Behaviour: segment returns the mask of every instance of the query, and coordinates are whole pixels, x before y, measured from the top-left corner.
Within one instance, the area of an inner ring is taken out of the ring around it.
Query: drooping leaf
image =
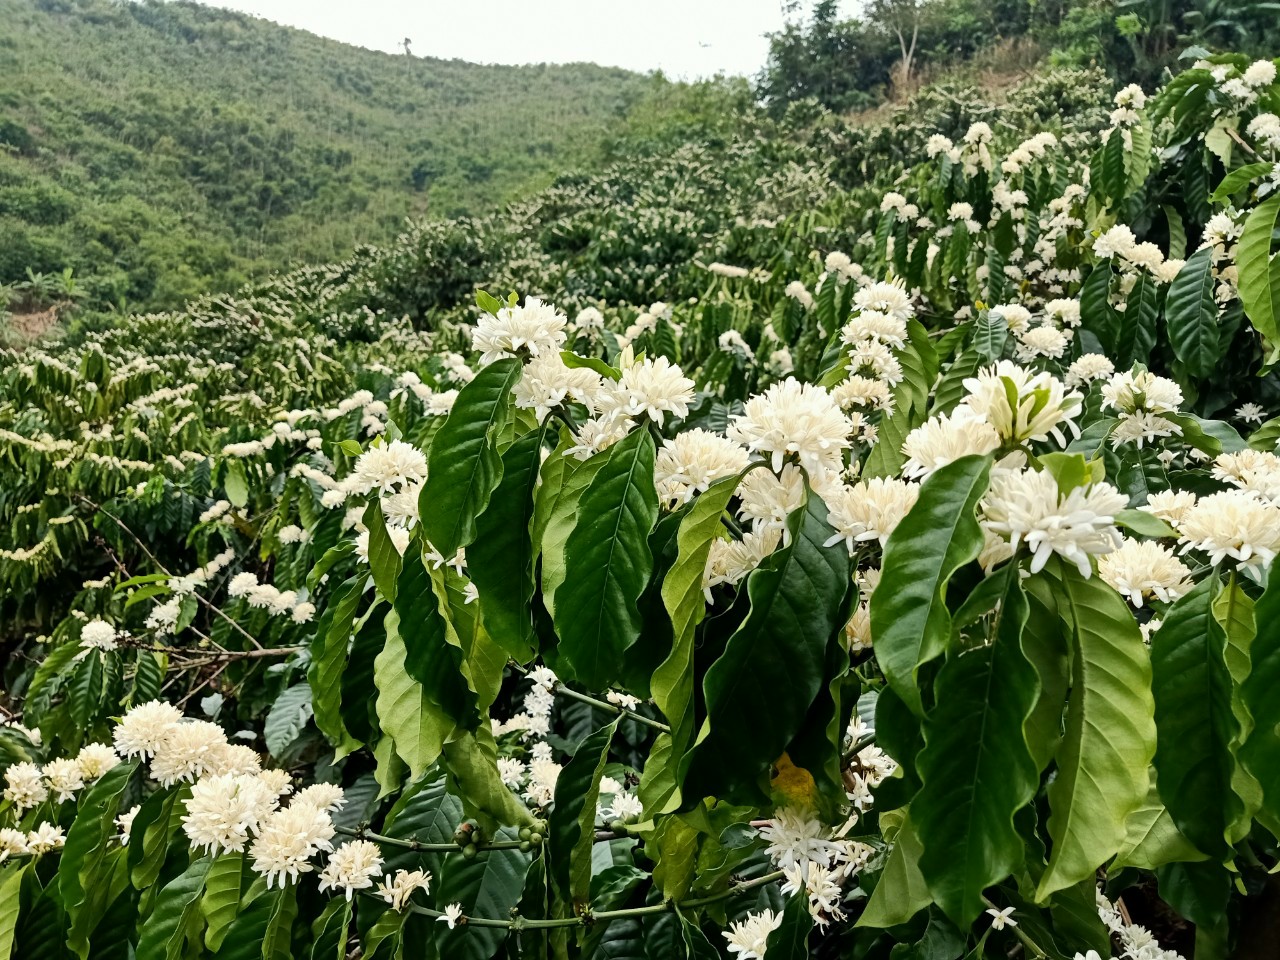
[[[1037,899],[1044,901],[1050,894],[1092,876],[1099,865],[1114,855],[1124,841],[1126,820],[1146,800],[1149,770],[1156,740],[1149,659],[1139,629],[1122,597],[1097,577],[1083,578],[1075,567],[1054,557],[1036,577],[1046,578],[1052,586],[1063,633],[1070,646],[1072,681],[1063,740],[1057,752],[1057,775],[1048,791],[1051,814],[1047,826],[1054,844],[1048,866],[1038,886]]]
[[[1240,689],[1241,699],[1254,724],[1238,752],[1240,762],[1261,786],[1262,806],[1258,814],[1260,820],[1274,832],[1280,830],[1280,698],[1275,695],[1280,686],[1280,565],[1272,563],[1266,588],[1255,609],[1257,631],[1249,650],[1250,670]]]
[[[564,894],[578,906],[589,902],[593,840],[600,780],[608,761],[611,744],[620,722],[620,718],[595,732],[580,743],[574,755],[559,773],[555,789],[555,801],[549,821],[551,854],[555,881]]]
[[[242,892],[245,863],[245,853],[231,852],[222,854],[213,860],[208,871],[200,906],[206,925],[204,940],[205,947],[216,953],[239,913]]]
[[[1013,873],[1023,859],[1023,842],[1013,823],[1014,814],[1032,799],[1039,785],[1038,771],[1022,730],[1037,700],[1038,676],[1022,652],[1022,633],[1029,611],[1014,567],[1013,578],[1001,604],[998,633],[991,643],[953,657],[942,667],[935,685],[937,703],[924,724],[925,746],[917,761],[923,786],[911,804],[912,821],[923,847],[920,869],[936,902],[960,927],[968,927],[986,906],[982,891]]]
[[[1151,871],[1170,862],[1193,861],[1206,858],[1206,854],[1201,852],[1179,832],[1168,811],[1160,800],[1154,781],[1150,787],[1146,801],[1130,817],[1127,823],[1125,840],[1111,866],[1112,871],[1128,866]]]
[[[534,593],[532,524],[535,488],[542,462],[544,427],[519,437],[502,455],[503,471],[502,478],[488,506],[476,520],[477,537],[468,550],[468,572],[476,587],[486,631],[512,657],[523,663],[533,654],[533,622],[530,604]]]
[[[1272,238],[1280,212],[1280,195],[1274,195],[1254,209],[1247,218],[1240,240],[1237,259],[1239,295],[1247,315],[1257,331],[1273,346],[1280,342],[1280,260],[1273,259],[1271,253]]]
[[[502,461],[497,448],[497,437],[510,418],[510,392],[521,377],[521,361],[504,357],[481,369],[459,392],[450,413],[433,440],[428,460],[428,476],[420,496],[421,522],[429,540],[444,558],[452,558],[458,549],[471,543],[476,534],[476,519],[485,509],[502,476]]]
[[[570,676],[597,690],[615,678],[623,653],[640,638],[643,625],[638,603],[652,572],[653,561],[647,540],[659,513],[653,473],[654,443],[648,431],[636,430],[604,452],[607,458],[581,497],[574,528],[567,538],[565,553],[566,578],[555,594],[555,624],[560,640],[559,655]]]
[[[311,645],[312,662],[308,672],[308,681],[312,689],[312,704],[316,725],[336,748],[339,758],[360,746],[346,727],[341,714],[341,680],[346,665],[354,618],[359,605],[365,582],[363,576],[353,576],[339,587],[326,614],[321,621]]]
[[[671,741],[678,758],[692,741],[694,721],[693,709],[694,695],[693,654],[695,630],[705,615],[706,604],[702,588],[703,575],[712,544],[723,529],[721,518],[736,490],[740,479],[739,475],[718,481],[696,498],[689,512],[681,523],[677,538],[677,560],[663,580],[662,599],[673,625],[674,638],[671,652],[655,672],[651,686],[654,701],[669,721],[672,728]]]
[[[376,712],[384,734],[393,741],[395,753],[408,765],[412,777],[416,779],[440,756],[445,740],[456,724],[428,694],[423,684],[410,675],[410,654],[399,627],[399,614],[393,609],[386,614],[389,628],[384,648],[375,661],[374,676],[377,689]]]
[[[845,624],[843,602],[850,580],[849,558],[843,546],[824,547],[833,532],[826,520],[828,508],[816,494],[808,492],[805,503],[787,518],[791,544],[778,550],[746,578],[749,609],[745,619],[729,638],[722,655],[711,665],[702,681],[707,713],[683,785],[685,803],[706,796],[759,799],[759,780],[796,734],[823,683],[828,638]]]
[[[451,721],[467,728],[474,727],[479,720],[477,696],[463,678],[464,652],[456,632],[451,633],[447,619],[447,590],[444,604],[438,594],[432,573],[443,576],[440,571],[428,571],[426,561],[418,563],[416,559],[406,564],[400,578],[393,616],[389,613],[385,620],[389,641],[392,632],[399,632],[405,649],[405,668],[408,675],[422,686],[423,694]]]
[[[990,457],[967,456],[940,468],[923,483],[917,503],[894,531],[885,547],[881,581],[890,588],[873,593],[870,611],[876,658],[890,685],[916,715],[923,715],[924,709],[916,675],[920,666],[944,653],[951,631],[945,593],[948,580],[955,571],[978,556],[984,540],[975,516],[976,503],[986,491],[991,462]]]
[[[122,796],[137,768],[137,762],[121,763],[107,772],[82,795],[75,819],[68,830],[61,856],[57,875],[61,900],[70,922],[69,946],[81,957],[86,956],[89,948],[89,935],[108,904],[100,903],[100,910],[88,909],[93,902],[92,888],[105,884],[104,867],[108,844],[115,833],[115,820]]]
[[[1217,577],[1206,577],[1173,605],[1152,637],[1151,652],[1157,731],[1156,772],[1160,797],[1179,830],[1203,852],[1218,858],[1227,856],[1226,828],[1240,802],[1231,791],[1233,761],[1229,745],[1239,728],[1231,710],[1231,679],[1225,664],[1225,634],[1213,615],[1213,603],[1219,588]]]
[[[1208,377],[1213,374],[1221,358],[1217,303],[1214,296],[1215,282],[1213,275],[1212,248],[1205,247],[1194,254],[1184,265],[1170,286],[1167,294],[1165,316],[1170,343],[1175,354],[1192,376]]]
[[[934,901],[918,865],[924,850],[908,817],[900,826],[884,869],[863,913],[856,922],[856,926],[879,928],[893,927],[908,922],[921,910]]]
[[[181,874],[160,891],[151,914],[143,923],[139,931],[137,960],[176,960],[183,955],[184,944],[192,917],[199,912],[199,903],[210,861],[206,856],[196,860]]]

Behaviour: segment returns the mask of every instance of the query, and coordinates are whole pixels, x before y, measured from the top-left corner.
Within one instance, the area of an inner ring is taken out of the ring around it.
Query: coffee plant
[[[0,373],[0,632],[8,652],[0,736],[0,958],[696,958],[1215,958],[1264,948],[1280,859],[1280,416],[1280,259],[1280,91],[1273,62],[1221,55],[1194,63],[1153,94],[1125,87],[1107,117],[992,112],[949,132],[865,137],[864,181],[820,153],[828,127],[810,129],[807,147],[750,132],[733,143],[624,162],[602,177],[566,181],[493,221],[414,226],[396,245],[191,304],[5,355]]]

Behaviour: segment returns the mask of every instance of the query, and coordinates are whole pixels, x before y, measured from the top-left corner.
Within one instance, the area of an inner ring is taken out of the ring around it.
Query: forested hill
[[[231,287],[249,275],[290,262],[323,262],[342,257],[358,243],[384,241],[399,232],[405,217],[483,212],[550,179],[553,173],[592,161],[602,140],[640,100],[664,88],[663,81],[597,65],[488,66],[369,51],[247,16],[183,2],[99,0],[0,0],[0,284],[26,281],[29,268],[46,284],[71,267],[81,296],[102,304],[147,308],[174,305],[190,295]]]

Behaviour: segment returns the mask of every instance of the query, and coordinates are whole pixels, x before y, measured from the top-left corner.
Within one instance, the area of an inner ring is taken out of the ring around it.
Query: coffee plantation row
[[[991,957],[1204,960],[1259,948],[1280,851],[1280,417],[1280,259],[1280,90],[1273,62],[1221,56],[1190,63],[1158,91],[1112,90],[1095,71],[1048,73],[999,106],[943,90],[859,134],[821,113],[633,158],[596,177],[570,178],[495,218],[413,226],[395,245],[189,305],[5,354],[0,369],[0,613],[7,658],[0,739],[0,957],[616,958]]]

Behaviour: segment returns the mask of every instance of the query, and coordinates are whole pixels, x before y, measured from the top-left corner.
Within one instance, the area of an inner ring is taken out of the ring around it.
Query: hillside
[[[665,84],[626,71],[589,65],[508,67],[390,55],[346,45],[244,15],[183,2],[88,0],[0,0],[0,279],[0,285],[72,268],[82,291],[99,303],[150,309],[175,306],[188,296],[231,288],[247,277],[286,264],[324,262],[345,256],[358,242],[380,242],[396,235],[406,216],[444,216],[485,211],[595,157],[601,140],[638,101]]]

